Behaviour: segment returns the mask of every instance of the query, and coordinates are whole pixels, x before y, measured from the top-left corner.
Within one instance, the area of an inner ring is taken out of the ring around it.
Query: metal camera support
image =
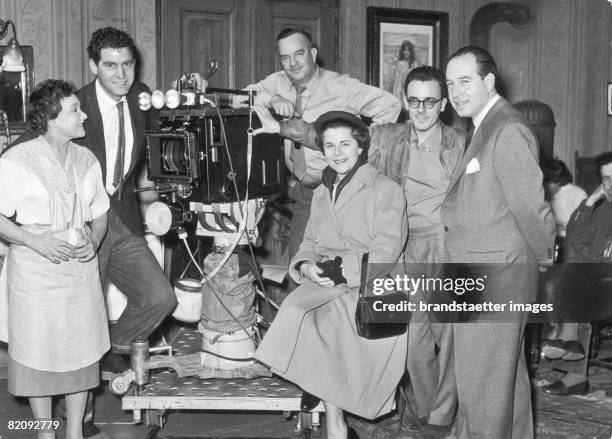
[[[181,328],[173,342],[177,356],[173,354],[172,349],[168,347],[149,349],[148,341],[138,340],[132,343],[131,370],[113,378],[110,383],[110,387],[113,392],[126,395],[122,397],[122,410],[132,410],[135,424],[144,422],[150,429],[148,437],[153,439],[163,426],[169,410],[271,411],[282,412],[288,419],[292,413],[297,413],[295,433],[309,437],[311,433],[320,434],[320,414],[324,409],[322,402],[310,412],[302,412],[300,406],[302,390],[296,386],[278,377],[261,377],[250,379],[237,378],[233,379],[198,379],[200,360],[202,353],[197,351],[201,345],[201,336],[195,329]],[[150,356],[150,353],[159,353],[164,351],[168,354]]]

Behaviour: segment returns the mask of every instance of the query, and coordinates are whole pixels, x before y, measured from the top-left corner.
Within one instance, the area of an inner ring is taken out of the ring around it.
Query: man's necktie
[[[466,152],[471,142],[474,132],[475,127],[474,126],[472,119],[471,118],[467,120],[467,130],[463,153],[465,155]]]
[[[113,181],[113,185],[118,192],[119,199],[121,199],[121,194],[123,183],[125,148],[125,134],[123,101],[121,101],[117,104],[118,118],[118,132],[117,151],[116,160],[114,168]]]
[[[290,156],[293,163],[293,175],[299,180],[303,179],[307,172],[306,162],[304,148],[298,143],[294,143],[293,147],[292,147]],[[301,118],[303,113],[302,102],[302,94],[306,88],[296,88],[296,100],[294,108],[294,117]]]

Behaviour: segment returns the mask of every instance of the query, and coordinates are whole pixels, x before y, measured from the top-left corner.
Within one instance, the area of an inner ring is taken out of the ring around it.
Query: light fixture
[[[16,30],[13,21],[9,19],[8,21],[0,20],[0,39],[4,38],[8,31],[9,24],[11,25],[13,32],[13,38],[10,39],[7,45],[2,61],[1,70],[9,72],[21,72],[25,71],[25,66],[23,60],[22,52],[16,37]]]

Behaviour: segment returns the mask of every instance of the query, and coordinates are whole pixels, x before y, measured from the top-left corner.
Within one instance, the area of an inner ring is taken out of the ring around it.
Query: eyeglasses
[[[421,103],[422,103],[425,109],[432,109],[435,105],[436,104],[442,100],[443,98],[436,99],[432,97],[429,97],[422,100],[420,100],[415,97],[409,97],[407,100],[408,106],[412,109],[418,109]]]

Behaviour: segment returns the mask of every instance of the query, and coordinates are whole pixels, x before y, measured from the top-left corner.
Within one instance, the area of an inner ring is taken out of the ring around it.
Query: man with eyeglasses
[[[317,137],[311,125],[321,114],[334,110],[340,110],[371,118],[374,124],[395,122],[401,110],[401,102],[390,93],[363,83],[354,78],[318,67],[316,61],[318,52],[310,34],[303,29],[288,28],[281,31],[276,38],[276,49],[284,70],[273,73],[257,83],[245,87],[257,91],[256,104],[261,105],[257,110],[261,118],[267,117],[267,107],[272,108],[277,115],[288,119],[279,123],[271,118],[267,131],[257,130],[255,134],[262,132],[280,133],[285,139],[285,162],[292,175],[289,184],[289,197],[296,202],[290,208],[293,215],[287,253],[289,260],[295,255],[302,241],[309,215],[313,191],[321,182],[322,171],[327,165],[321,151],[315,142],[299,142],[303,136]],[[236,96],[233,107],[245,106],[244,96]]]
[[[446,125],[440,119],[440,115],[445,109],[447,102],[447,91],[444,73],[435,67],[423,66],[414,69],[407,75],[404,86],[405,98],[404,103],[411,119],[402,124],[391,124],[372,127],[369,157],[370,163],[402,186],[408,202],[409,236],[405,253],[404,274],[413,278],[435,278],[439,276],[444,252],[444,232],[441,216],[441,206],[445,197],[451,174],[463,150],[465,135],[460,131]],[[416,402],[416,419],[406,418],[400,422],[403,428],[419,432],[419,438],[444,438],[452,426],[456,407],[456,391],[452,364],[452,343],[450,325],[434,321],[427,312],[419,311],[418,305],[420,301],[427,302],[431,293],[427,291],[411,292],[411,301],[417,304],[417,311],[413,311],[408,334],[408,348],[407,367]],[[440,350],[436,354],[436,344]]]

